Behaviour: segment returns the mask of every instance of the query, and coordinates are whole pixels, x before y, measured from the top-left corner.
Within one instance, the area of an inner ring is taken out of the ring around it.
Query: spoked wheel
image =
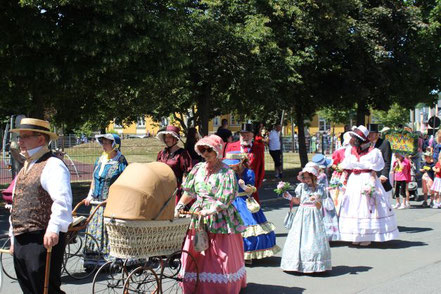
[[[92,293],[98,294],[99,293],[121,293],[121,289],[123,289],[125,277],[127,277],[126,269],[123,261],[119,259],[115,261],[109,261],[100,267],[96,273],[94,277],[92,288]]]
[[[7,253],[2,253],[0,254],[1,264],[1,270],[3,271],[6,276],[13,280],[17,280],[16,274],[14,268],[13,260],[13,256],[11,254]],[[10,248],[10,240],[9,238],[5,241],[4,241],[1,248],[6,250]]]
[[[147,266],[140,266],[132,271],[127,278],[125,282],[123,293],[126,294],[134,293],[141,294],[152,293],[159,294],[160,292],[159,290],[160,286],[158,277],[154,270]]]
[[[84,279],[92,275],[98,268],[100,264],[99,263],[102,259],[102,255],[98,253],[92,255],[88,254],[86,259],[87,248],[100,248],[98,242],[91,234],[84,232],[79,232],[66,240],[66,246],[64,256],[64,260],[63,265],[64,269],[69,276],[75,279]]]
[[[183,250],[175,252],[169,256],[163,264],[160,276],[160,280],[162,293],[184,293],[184,288],[186,293],[196,293],[199,283],[199,272],[195,258],[187,251]],[[184,272],[184,263],[185,265],[186,272]]]

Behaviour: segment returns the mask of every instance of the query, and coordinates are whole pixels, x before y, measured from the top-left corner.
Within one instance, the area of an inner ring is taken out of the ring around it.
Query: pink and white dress
[[[193,218],[182,249],[189,252],[194,258],[194,260],[183,253],[181,262],[183,267],[180,274],[183,278],[182,288],[184,293],[218,293],[222,294],[231,293],[239,293],[242,288],[246,287],[246,271],[244,261],[244,247],[241,232],[245,230],[240,214],[233,205],[237,193],[238,185],[234,171],[224,164],[218,172],[211,174],[207,173],[206,163],[204,162],[196,165],[188,175],[182,186],[185,194],[197,199],[190,209],[191,212],[200,209],[208,209],[216,207],[218,213],[203,218],[209,235],[209,249],[198,253],[194,248],[193,242],[198,221],[197,218]],[[199,271],[199,283],[195,291],[194,286],[196,279],[196,271]]]

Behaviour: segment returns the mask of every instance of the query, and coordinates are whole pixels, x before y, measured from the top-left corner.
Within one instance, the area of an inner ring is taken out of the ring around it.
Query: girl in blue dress
[[[97,142],[103,147],[103,153],[95,162],[92,182],[85,204],[89,205],[91,201],[96,201],[101,202],[107,199],[110,187],[128,165],[127,161],[120,151],[121,140],[118,135],[113,134],[96,135]],[[86,239],[84,263],[84,267],[92,266],[96,263],[103,264],[109,253],[108,238],[104,223],[104,208],[102,205],[96,212],[87,226],[86,231],[93,236],[94,236],[98,243]],[[91,211],[95,210],[95,205],[92,205]]]
[[[289,192],[285,192],[283,197],[291,201],[295,204],[299,204],[292,226],[288,234],[282,254],[281,267],[284,271],[294,271],[304,273],[310,273],[327,271],[332,269],[331,260],[331,253],[329,243],[327,239],[323,218],[321,211],[322,201],[326,196],[326,191],[323,186],[317,184],[318,171],[308,163],[298,175],[302,182],[295,188],[296,197],[291,196]]]
[[[262,210],[256,202],[252,205],[247,205],[247,200],[256,190],[255,185],[255,175],[253,170],[249,169],[248,163],[248,159],[245,153],[235,151],[228,152],[224,161],[227,164],[235,171],[239,186],[238,194],[233,203],[240,214],[246,228],[242,234],[244,245],[244,258],[246,264],[251,264],[253,259],[261,259],[272,256],[282,250],[276,245],[275,226],[270,222],[268,222]]]

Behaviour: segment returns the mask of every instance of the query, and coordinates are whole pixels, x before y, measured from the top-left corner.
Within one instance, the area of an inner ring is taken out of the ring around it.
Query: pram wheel
[[[127,278],[124,284],[124,288],[123,293],[127,294],[132,293],[161,293],[159,289],[159,280],[157,275],[154,270],[147,266],[140,266],[131,272]]]
[[[98,268],[100,264],[99,263],[102,259],[102,254],[97,253],[92,256],[87,254],[86,248],[92,247],[95,248],[99,248],[99,245],[97,241],[93,236],[88,233],[84,232],[79,232],[76,234],[71,234],[66,241],[66,246],[64,256],[64,260],[63,265],[64,269],[69,276],[75,279],[84,279],[92,275]]]
[[[13,280],[17,280],[17,279],[14,268],[13,261],[13,257],[11,254],[7,253],[0,253],[1,265],[1,269],[6,276]],[[9,249],[10,247],[10,238],[9,238],[5,241],[4,241],[1,248],[4,249]]]
[[[199,274],[196,261],[194,257],[187,251],[181,250],[173,253],[168,257],[162,267],[160,278],[161,287],[162,293],[184,293],[183,288],[185,288],[185,293],[195,293],[198,287],[199,281]],[[190,270],[190,272],[184,272],[183,266],[183,262],[185,262],[187,270]]]
[[[127,272],[122,260],[118,259],[114,261],[109,261],[104,264],[99,268],[94,277],[93,282],[92,289],[92,293],[120,293],[124,285],[125,277],[127,276]]]

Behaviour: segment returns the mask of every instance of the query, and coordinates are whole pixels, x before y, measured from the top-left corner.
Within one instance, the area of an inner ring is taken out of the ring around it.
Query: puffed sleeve
[[[296,197],[302,198],[301,197],[303,186],[304,184],[302,183],[298,185],[297,186],[295,189],[295,193]]]
[[[376,171],[380,171],[384,168],[385,164],[383,159],[382,154],[380,150],[376,148],[375,148],[370,152],[374,152],[374,155],[372,156],[372,160],[368,161],[367,164],[366,169],[370,169]]]
[[[185,150],[181,153],[180,160],[180,167],[184,174],[188,174],[192,169],[193,168],[192,161],[191,157],[187,150]]]
[[[126,159],[123,155],[121,155],[118,162],[118,170],[117,177],[112,181],[114,182],[125,169],[128,165],[128,163]]]
[[[181,186],[184,192],[184,193],[193,198],[196,198],[197,196],[196,192],[195,191],[195,178],[200,168],[204,163],[201,162],[194,166],[185,179]]]
[[[231,204],[234,200],[237,194],[238,190],[238,186],[235,174],[233,170],[229,169],[219,178],[218,183],[218,188],[215,195],[216,202],[215,203],[215,207],[218,212],[227,209]]]

